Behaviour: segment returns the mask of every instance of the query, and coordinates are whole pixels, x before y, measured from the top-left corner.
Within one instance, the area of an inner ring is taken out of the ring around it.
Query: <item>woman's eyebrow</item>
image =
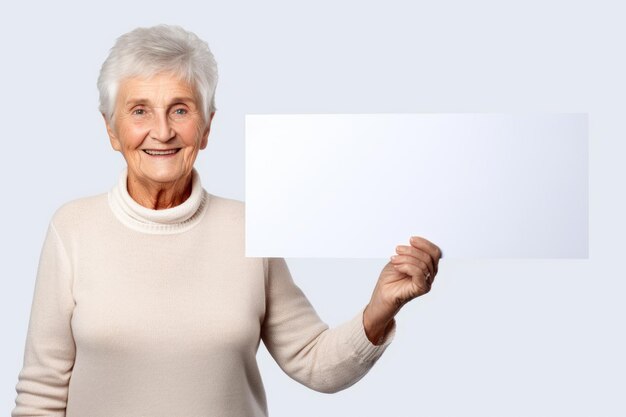
[[[184,103],[186,104],[191,103],[195,103],[195,99],[192,97],[185,96],[181,96],[179,97],[175,97],[170,100],[170,103]]]
[[[186,104],[195,103],[195,98],[188,96],[178,96],[180,97],[175,97],[169,100],[169,104],[182,103]],[[131,98],[126,101],[125,106],[145,105],[143,104],[151,105],[151,100],[144,98]]]
[[[126,107],[138,105],[149,104],[150,102],[150,100],[142,98],[131,98],[126,100],[125,105]]]

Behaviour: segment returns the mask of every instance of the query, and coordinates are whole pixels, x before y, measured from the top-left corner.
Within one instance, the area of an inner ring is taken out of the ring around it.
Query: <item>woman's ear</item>
[[[121,145],[110,122],[106,117],[104,113],[101,113],[103,117],[106,127],[107,133],[109,137],[112,148],[117,151],[121,151]]]
[[[208,143],[208,138],[212,121],[215,114],[215,110],[214,112],[211,112],[209,121],[202,135],[201,143],[200,148],[201,150],[205,149]]]

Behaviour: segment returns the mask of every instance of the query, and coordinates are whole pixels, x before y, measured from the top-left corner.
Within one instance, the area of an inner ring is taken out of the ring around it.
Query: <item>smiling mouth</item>
[[[154,150],[144,149],[143,151],[149,155],[153,156],[157,156],[170,155],[177,153],[181,148],[175,148],[177,149],[163,150]]]

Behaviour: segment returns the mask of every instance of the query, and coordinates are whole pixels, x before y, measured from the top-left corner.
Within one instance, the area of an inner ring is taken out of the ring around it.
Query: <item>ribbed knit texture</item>
[[[198,174],[194,169],[191,195],[183,204],[166,210],[151,210],[136,203],[127,192],[125,169],[115,187],[110,192],[75,200],[60,207],[52,217],[41,253],[25,347],[24,362],[16,387],[17,397],[11,416],[124,417],[152,417],[267,416],[266,397],[256,361],[256,353],[261,339],[280,367],[294,379],[317,391],[334,392],[354,384],[369,370],[391,342],[395,333],[395,323],[382,345],[374,347],[365,336],[361,310],[344,324],[331,329],[320,319],[300,289],[294,283],[284,258],[245,258],[244,203],[212,195],[202,188]]]
[[[194,168],[192,172],[192,190],[190,196],[181,204],[171,208],[160,210],[155,210],[142,206],[132,199],[126,188],[127,168],[120,174],[117,185],[109,193],[109,202],[113,211],[120,221],[132,229],[149,233],[162,234],[179,233],[194,227],[200,220],[205,211],[205,207],[208,202],[209,195],[202,187],[198,172]]]

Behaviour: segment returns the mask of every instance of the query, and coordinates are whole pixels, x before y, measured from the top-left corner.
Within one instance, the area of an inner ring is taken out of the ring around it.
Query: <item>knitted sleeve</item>
[[[266,311],[262,329],[262,338],[269,352],[281,368],[292,378],[310,388],[320,392],[331,393],[345,389],[360,380],[371,368],[391,342],[395,334],[395,320],[381,345],[373,345],[366,336],[363,325],[363,310],[346,322],[332,329],[320,319],[313,307],[300,289],[293,281],[285,260],[281,258],[264,258],[266,270]]]
[[[34,416],[60,417],[65,416],[68,388],[75,357],[75,346],[70,323],[74,306],[72,290],[72,272],[69,259],[52,221],[47,231],[39,262],[30,317],[26,339],[23,366],[18,376],[16,406],[11,413],[11,417]]]

